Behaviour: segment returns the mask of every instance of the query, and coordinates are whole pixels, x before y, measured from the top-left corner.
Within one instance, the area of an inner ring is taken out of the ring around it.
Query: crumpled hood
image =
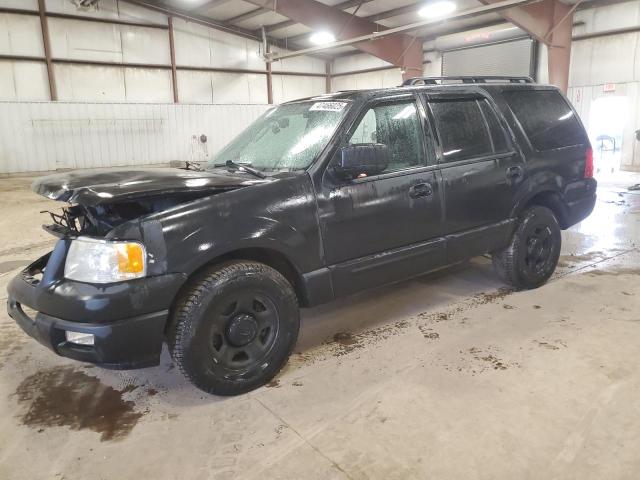
[[[40,178],[32,184],[32,189],[37,193],[51,199],[89,206],[148,196],[186,192],[230,190],[271,180],[248,178],[244,175],[232,175],[225,170],[215,171],[193,171],[170,168],[97,171],[79,171],[52,175]]]

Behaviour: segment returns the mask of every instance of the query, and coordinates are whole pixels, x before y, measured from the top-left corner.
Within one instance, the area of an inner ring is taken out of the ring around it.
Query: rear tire
[[[521,215],[519,224],[507,248],[501,251],[492,253],[493,265],[500,277],[507,283],[518,289],[531,289],[536,288],[546,283],[555,270],[560,255],[561,243],[561,229],[555,216],[551,210],[542,206],[531,206]]]
[[[184,375],[198,388],[208,393],[219,395],[236,395],[248,392],[269,382],[285,364],[294,347],[299,332],[299,311],[295,293],[291,285],[279,272],[264,264],[248,261],[234,261],[214,266],[194,278],[179,298],[173,311],[167,339],[172,358]]]

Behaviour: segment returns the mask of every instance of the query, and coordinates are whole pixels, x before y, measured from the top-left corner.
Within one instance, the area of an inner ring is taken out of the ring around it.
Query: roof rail
[[[458,81],[464,84],[473,84],[493,82],[500,83],[517,83],[521,84],[534,82],[532,78],[524,76],[519,77],[501,76],[444,76],[442,77],[416,77],[408,79],[403,82],[402,86],[429,85],[435,85],[442,84],[449,81]]]

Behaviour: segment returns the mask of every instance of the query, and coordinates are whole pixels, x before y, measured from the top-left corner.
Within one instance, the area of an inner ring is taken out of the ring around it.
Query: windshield
[[[229,161],[246,165],[258,170],[300,170],[309,167],[327,144],[347,110],[347,102],[317,101],[281,105],[266,112],[216,155],[208,164],[208,168],[223,166]]]

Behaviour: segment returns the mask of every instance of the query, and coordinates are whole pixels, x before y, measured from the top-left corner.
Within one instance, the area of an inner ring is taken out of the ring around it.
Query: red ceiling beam
[[[316,0],[247,0],[257,6],[271,10],[289,18],[294,21],[305,25],[315,30],[328,30],[333,32],[339,40],[361,36],[380,31],[383,27],[363,18],[355,16],[338,9],[326,5]],[[363,42],[353,45],[362,51],[366,52],[403,69],[403,77],[408,78],[422,75],[422,45],[420,40],[405,34],[398,34],[370,41]]]
[[[541,2],[525,6],[511,8],[500,12],[501,15],[514,24],[526,31],[534,38],[546,44],[548,48],[548,59],[549,81],[566,92],[568,88],[573,18],[573,12],[583,2],[579,1],[572,6],[563,4],[558,0],[542,0]],[[500,0],[480,0],[481,3],[489,5]]]

